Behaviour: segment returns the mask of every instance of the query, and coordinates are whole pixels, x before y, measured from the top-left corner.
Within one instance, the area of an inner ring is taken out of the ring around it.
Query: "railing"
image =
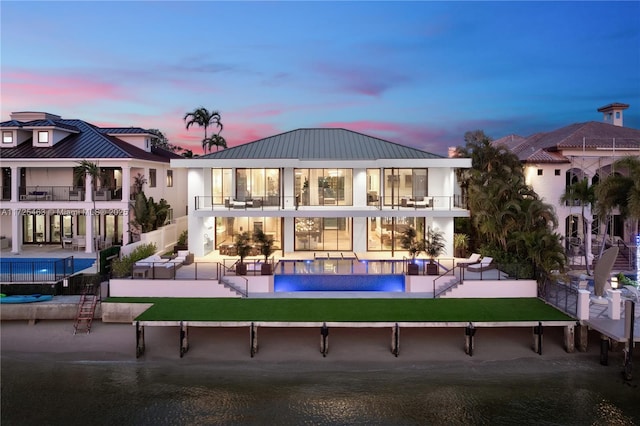
[[[48,259],[29,261],[7,261],[0,263],[0,280],[3,284],[20,282],[27,283],[45,283],[56,282],[70,276],[74,270],[74,258],[71,256],[66,258],[54,260]]]
[[[568,314],[577,317],[578,295],[578,288],[569,284],[547,280],[543,285],[539,292],[539,296],[545,301]]]
[[[450,268],[452,269],[447,270],[442,274],[435,278],[433,282],[433,298],[436,298],[447,292],[450,289],[458,285],[462,282],[461,275],[457,275],[461,278],[456,277],[455,268]],[[447,276],[451,276],[456,278],[455,281],[443,287],[438,289],[437,282],[440,279]],[[458,266],[459,270],[463,268]]]
[[[414,200],[408,197],[398,198],[385,197],[374,201],[369,200],[365,206],[356,206],[352,204],[345,204],[343,200],[331,198],[320,198],[314,203],[307,202],[299,196],[263,196],[240,199],[226,196],[195,196],[195,210],[229,211],[240,210],[284,210],[317,208],[324,208],[329,207],[341,209],[366,208],[373,208],[377,210],[404,210],[408,211],[451,210],[455,208],[467,209],[461,197],[457,196],[429,196]]]
[[[19,201],[31,201],[35,202],[50,201],[86,201],[86,196],[85,189],[71,186],[21,186],[18,188],[19,194]],[[99,201],[122,200],[122,187],[105,187],[94,191],[94,200]],[[4,194],[6,187],[3,187],[3,200],[10,199],[10,190],[8,198],[4,198]]]
[[[627,259],[627,268],[630,270],[634,269],[635,261],[635,251],[630,248],[622,239],[617,239],[617,247],[618,245],[620,255]]]

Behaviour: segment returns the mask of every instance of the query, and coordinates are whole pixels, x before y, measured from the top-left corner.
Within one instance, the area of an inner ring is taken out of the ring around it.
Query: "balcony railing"
[[[21,186],[19,189],[19,201],[34,201],[38,202],[45,201],[86,201],[85,189],[71,186]],[[119,202],[122,198],[122,187],[107,187],[97,189],[94,193],[94,201],[109,201],[114,200]],[[3,200],[10,200],[10,193],[8,198],[4,198],[4,186],[3,189]]]
[[[345,205],[334,199],[320,199],[315,203],[305,203],[300,196],[277,196],[253,197],[241,199],[225,196],[195,196],[195,210],[231,211],[236,210],[285,210],[333,207],[339,210],[347,210],[357,208],[383,210],[416,210],[420,211],[466,209],[466,204],[460,195],[454,196],[400,197],[389,197],[381,198],[375,201],[369,199],[366,206]]]

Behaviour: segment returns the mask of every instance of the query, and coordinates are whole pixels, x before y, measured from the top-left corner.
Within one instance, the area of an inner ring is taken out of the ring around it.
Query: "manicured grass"
[[[164,320],[171,321],[261,321],[296,322],[401,322],[405,321],[434,322],[475,322],[572,320],[572,318],[535,298],[491,299],[242,299],[216,298],[212,299],[194,298],[109,298],[106,302],[139,303],[154,303],[154,305],[135,320],[148,321]]]

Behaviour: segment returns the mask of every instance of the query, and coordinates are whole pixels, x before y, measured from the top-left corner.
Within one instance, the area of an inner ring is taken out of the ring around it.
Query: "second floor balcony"
[[[369,197],[365,204],[359,205],[354,203],[346,204],[334,198],[319,199],[316,203],[311,203],[298,196],[285,196],[245,197],[238,199],[233,197],[195,196],[195,210],[214,211],[224,212],[229,211],[251,211],[262,210],[269,211],[292,210],[306,210],[325,209],[329,208],[333,210],[378,210],[382,211],[399,210],[418,210],[422,211],[435,210],[467,210],[466,200],[459,195],[451,196],[405,197],[382,197],[373,201]]]
[[[51,201],[87,201],[86,189],[81,187],[65,186],[20,186],[18,190],[19,199],[14,201],[30,201],[34,202]],[[93,191],[93,201],[122,201],[122,188],[114,186],[112,187],[102,187]],[[2,187],[2,201],[10,201],[11,197],[11,192],[9,187]]]

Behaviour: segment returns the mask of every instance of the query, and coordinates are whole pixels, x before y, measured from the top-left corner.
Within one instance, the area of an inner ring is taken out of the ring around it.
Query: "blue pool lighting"
[[[329,274],[321,275],[299,274],[279,274],[274,276],[274,292],[324,291],[361,291],[384,292],[405,292],[404,275],[339,275]]]

